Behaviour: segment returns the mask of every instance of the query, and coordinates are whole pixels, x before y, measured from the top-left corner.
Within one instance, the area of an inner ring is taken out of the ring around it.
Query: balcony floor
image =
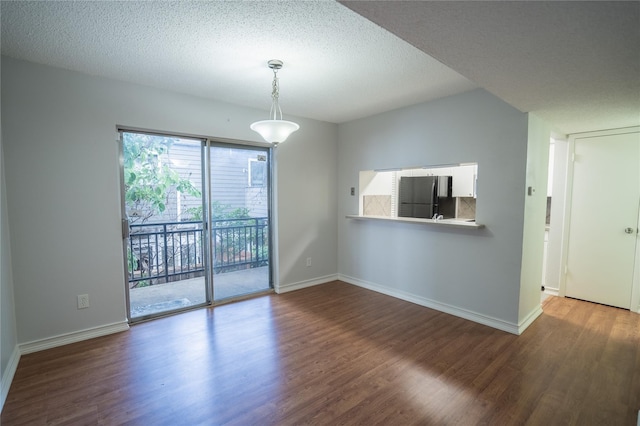
[[[130,289],[131,318],[135,318],[192,306],[205,303],[206,299],[205,284],[205,277],[200,277],[169,283]],[[266,290],[269,288],[269,266],[256,268],[218,274],[214,274],[214,300],[220,300]]]

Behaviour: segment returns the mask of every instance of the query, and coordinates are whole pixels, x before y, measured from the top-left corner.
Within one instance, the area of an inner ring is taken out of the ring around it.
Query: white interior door
[[[575,139],[575,153],[567,261],[566,296],[629,309],[631,302],[636,247],[638,235],[638,212],[640,196],[640,133],[628,133],[624,134],[579,138]]]

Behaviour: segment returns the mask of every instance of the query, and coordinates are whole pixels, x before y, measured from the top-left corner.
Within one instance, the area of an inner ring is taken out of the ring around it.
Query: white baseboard
[[[518,335],[522,334],[543,312],[542,307],[538,305],[518,324]]]
[[[533,313],[526,318],[530,322],[523,321],[522,325],[512,323],[485,315],[419,296],[399,290],[393,289],[369,282],[357,279],[352,277],[339,274],[338,279],[345,282],[410,302],[449,314],[494,328],[517,335],[521,334],[524,329],[538,316]]]
[[[338,274],[332,274],[312,279],[298,282],[294,283],[285,284],[281,284],[275,288],[276,293],[280,294],[287,292],[301,289],[333,281],[338,280]]]
[[[18,345],[16,345],[10,357],[6,368],[2,376],[0,384],[0,412],[1,412],[7,397],[14,376],[17,369],[21,354]]]
[[[129,330],[129,326],[127,321],[115,323],[106,325],[78,331],[30,342],[19,344],[20,353],[23,355],[73,343],[124,331]]]
[[[547,287],[545,285],[545,288],[544,293],[547,294],[554,296],[558,296],[559,294],[559,289],[555,288]]]

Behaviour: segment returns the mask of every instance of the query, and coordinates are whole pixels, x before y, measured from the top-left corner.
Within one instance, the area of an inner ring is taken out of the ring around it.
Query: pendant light
[[[299,129],[299,125],[294,122],[282,120],[282,112],[278,102],[279,94],[279,84],[277,76],[277,72],[282,68],[283,62],[279,60],[269,60],[268,65],[273,71],[274,76],[272,84],[272,103],[270,111],[270,119],[255,122],[251,124],[250,128],[258,133],[269,143],[277,144],[285,141],[289,135]]]

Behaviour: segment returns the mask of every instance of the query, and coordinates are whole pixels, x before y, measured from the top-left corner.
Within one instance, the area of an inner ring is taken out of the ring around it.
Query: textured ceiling
[[[90,74],[147,85],[267,110],[270,105],[272,72],[265,66],[268,59],[282,59],[285,67],[279,72],[282,108],[285,115],[294,115],[332,122],[342,122],[472,89],[477,86],[424,53],[338,3],[331,1],[286,2],[278,1],[121,2],[97,1],[51,2],[2,1],[1,6],[1,47],[4,55]]]
[[[397,1],[390,2],[344,1],[345,5],[392,32],[522,111],[535,113],[566,134],[594,130],[640,125],[640,2],[542,1],[489,2],[477,1],[464,2],[454,1],[439,2]]]
[[[269,59],[282,59],[286,65],[280,73],[283,113],[338,123],[480,87],[488,90],[523,112],[534,112],[564,133],[640,125],[640,2],[550,1],[546,2],[422,1],[344,1],[344,5],[331,1],[133,1],[115,2],[99,1],[45,2],[1,1],[1,54],[35,62],[262,109],[269,109],[271,74],[265,63]]]

